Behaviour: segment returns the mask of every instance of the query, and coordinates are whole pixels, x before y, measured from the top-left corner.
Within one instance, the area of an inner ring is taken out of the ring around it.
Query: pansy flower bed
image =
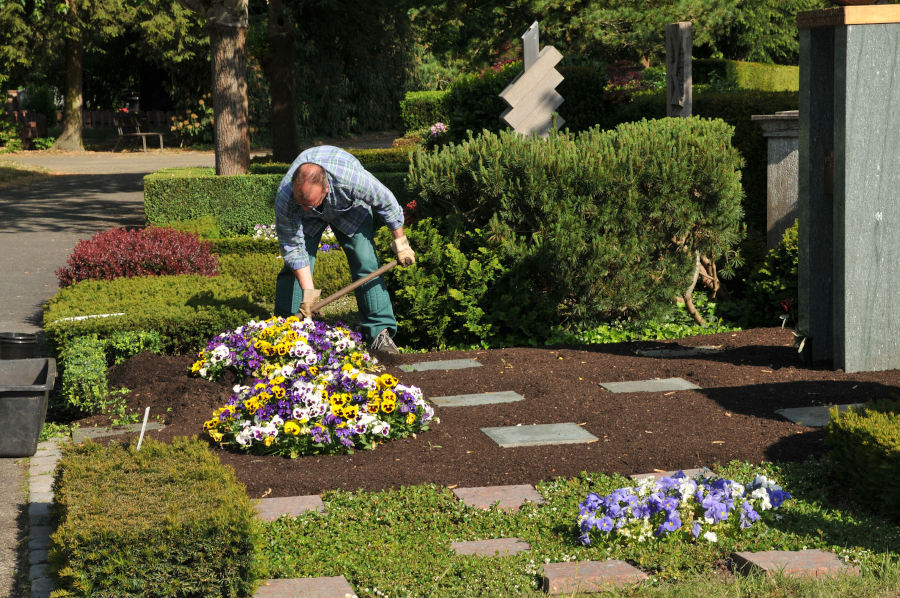
[[[636,487],[616,489],[605,497],[591,492],[580,505],[578,522],[581,544],[589,545],[593,538],[603,543],[642,542],[657,538],[670,537],[717,542],[719,533],[733,533],[751,526],[761,518],[761,513],[777,508],[791,496],[767,477],[759,475],[747,486],[726,478],[708,478],[700,476],[692,480],[680,472],[660,479],[645,478]]]
[[[394,376],[380,372],[380,365],[366,352],[360,334],[343,327],[309,320],[275,317],[265,321],[253,321],[213,338],[192,367],[193,372],[206,379],[215,380],[227,370],[235,371],[245,382],[234,386],[232,397],[202,426],[207,434],[221,446],[261,454],[278,454],[294,458],[301,455],[349,452],[355,449],[371,449],[389,439],[405,437],[427,429],[434,418],[434,409],[425,402],[420,388],[402,385]]]

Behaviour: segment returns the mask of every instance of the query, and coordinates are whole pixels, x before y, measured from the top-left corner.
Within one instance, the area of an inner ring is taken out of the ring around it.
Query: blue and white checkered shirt
[[[275,198],[276,230],[283,257],[287,266],[295,271],[310,265],[303,235],[319,236],[328,225],[349,236],[355,234],[362,223],[374,210],[392,231],[404,225],[403,211],[392,192],[362,166],[358,159],[348,152],[332,146],[317,146],[304,151],[294,160],[280,184]],[[307,162],[319,165],[326,171],[329,189],[321,205],[316,208],[304,211],[294,199],[291,181],[295,170],[302,164]]]

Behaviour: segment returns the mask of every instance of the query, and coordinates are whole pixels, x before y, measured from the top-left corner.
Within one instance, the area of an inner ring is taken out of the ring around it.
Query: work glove
[[[400,265],[407,266],[414,264],[416,260],[414,251],[410,247],[406,236],[404,235],[391,242],[391,248],[394,252]]]
[[[313,307],[317,302],[321,294],[321,290],[317,289],[303,289],[303,297],[299,309],[299,315],[303,318],[311,318],[313,314]]]

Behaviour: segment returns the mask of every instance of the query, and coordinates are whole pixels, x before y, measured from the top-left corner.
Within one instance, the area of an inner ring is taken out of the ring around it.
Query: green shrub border
[[[146,438],[139,452],[135,446],[112,443],[105,447],[91,442],[66,447],[56,470],[54,485],[54,511],[59,523],[51,538],[48,560],[61,588],[54,596],[129,597],[147,596],[151,584],[153,597],[199,596],[228,598],[252,596],[257,580],[255,554],[259,547],[259,527],[251,502],[232,469],[224,465],[196,438],[175,438],[170,445]]]

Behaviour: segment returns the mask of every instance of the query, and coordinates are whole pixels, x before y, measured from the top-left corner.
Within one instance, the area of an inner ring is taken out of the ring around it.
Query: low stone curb
[[[52,486],[53,472],[62,453],[55,441],[39,443],[36,453],[29,461],[29,489],[28,522],[29,532],[28,549],[29,577],[31,588],[31,598],[49,598],[51,592],[56,589],[55,583],[48,573],[47,561],[50,535],[53,531],[50,510],[53,499]]]
[[[545,502],[540,493],[532,485],[507,485],[505,486],[498,486],[458,488],[452,490],[455,495],[465,504],[470,507],[484,509],[489,509],[495,504],[502,510],[517,512],[526,501],[541,504]]]
[[[254,598],[344,598],[355,595],[355,591],[343,576],[333,577],[302,578],[290,579],[272,579],[264,581],[254,594]]]
[[[679,471],[673,469],[672,471],[658,472],[639,474],[634,474],[628,477],[636,481],[648,478],[653,478],[654,480],[658,480],[664,477],[670,477],[674,475]],[[706,467],[681,470],[686,477],[692,479],[699,475],[711,475],[712,471]]]
[[[649,578],[644,572],[623,561],[617,560],[608,560],[604,561],[580,561],[560,563],[552,563],[544,565],[543,590],[547,593],[553,595],[581,592],[588,593],[597,592],[639,583]]]
[[[817,549],[808,549],[797,551],[782,551],[736,552],[731,555],[736,570],[744,574],[757,573],[761,572],[768,576],[779,574],[791,577],[816,577],[841,574],[860,575],[859,567],[847,565],[832,553]]]
[[[451,549],[455,551],[457,555],[491,557],[500,556],[509,556],[530,550],[530,545],[526,542],[518,538],[500,538],[498,539],[493,539],[470,541],[459,541],[451,543]]]

